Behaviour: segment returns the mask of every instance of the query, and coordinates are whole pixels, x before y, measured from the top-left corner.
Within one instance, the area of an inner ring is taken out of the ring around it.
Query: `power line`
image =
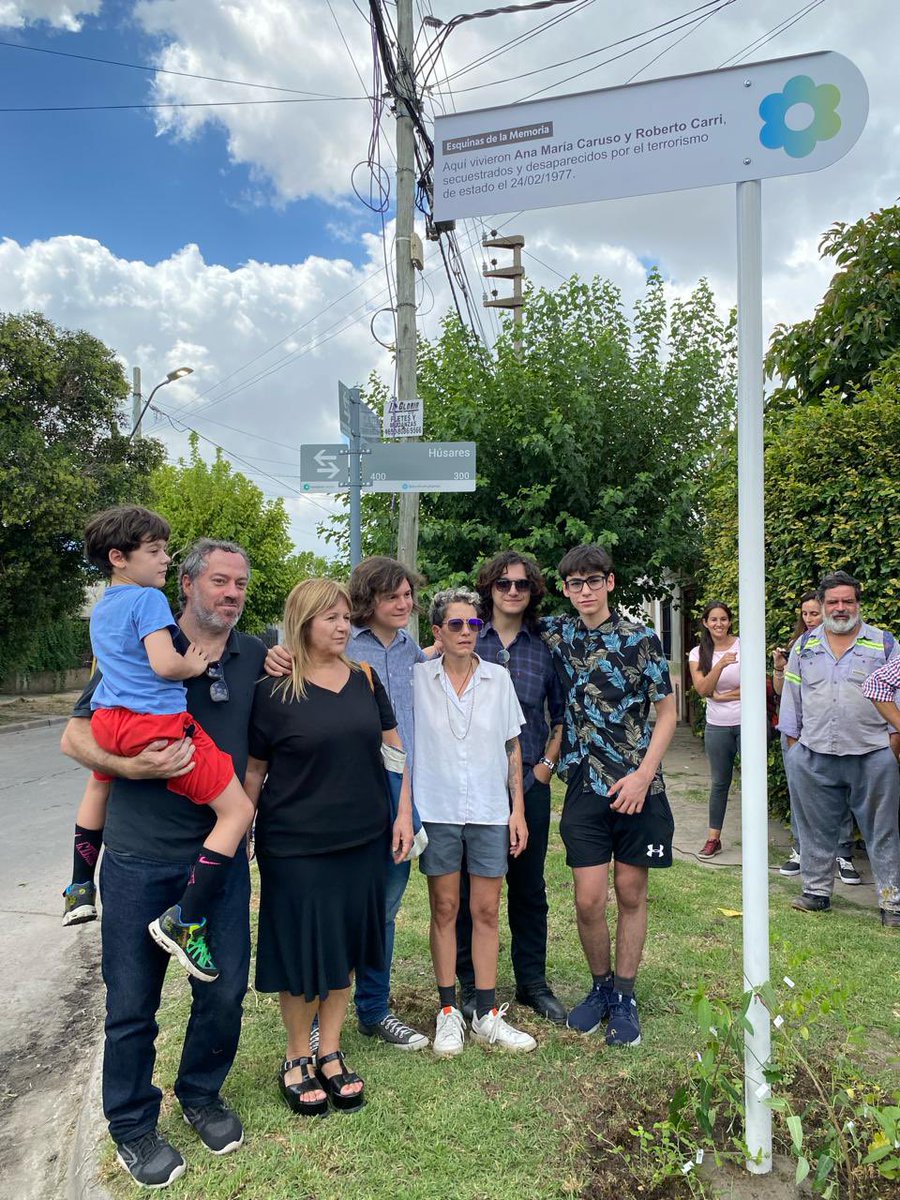
[[[476,68],[486,64],[511,49],[517,49],[532,39],[576,15],[593,4],[596,0],[581,0],[576,6],[561,13],[553,15],[533,28],[503,43],[491,51],[486,52],[468,64],[449,74],[448,82],[454,80]]]
[[[154,405],[150,409],[168,421],[179,432],[190,431],[203,441],[212,446],[233,461],[238,462],[246,466],[256,475],[265,477],[281,487],[285,487],[297,496],[308,501],[318,507],[330,517],[335,514],[316,501],[307,493],[298,490],[277,477],[256,467],[248,460],[225,448],[185,422],[175,417]]]
[[[0,41],[0,47],[20,50],[60,57],[142,71],[155,74],[163,74],[192,79],[229,84],[239,86],[286,92],[298,95],[325,98],[334,98],[322,93],[307,91],[275,85],[257,83],[223,77],[217,77],[170,69],[154,65],[140,64],[80,54],[19,43]]]
[[[326,97],[236,101],[200,102],[168,102],[129,104],[71,105],[0,107],[0,113],[37,113],[174,109],[275,105],[285,105],[339,101],[360,100],[371,101],[369,96],[328,96]]]
[[[519,99],[516,103],[522,103],[555,88],[563,85],[632,54],[680,30],[706,20],[706,15],[700,16],[693,15],[711,6],[709,1],[698,8],[682,14],[672,20],[677,21],[686,17],[690,18],[682,25],[676,25],[639,44],[611,57],[539,89]],[[718,5],[710,16],[731,4],[736,0],[711,0]],[[662,24],[671,24],[671,20]],[[626,41],[633,39],[622,39]]]
[[[825,0],[811,0],[778,23],[765,33],[760,36],[719,64],[720,69],[733,61],[737,62],[749,53],[753,53],[801,20],[822,4]]]
[[[703,17],[689,28],[678,38],[672,43],[661,50],[651,59],[636,71],[626,80],[626,84],[630,84],[640,75],[647,70],[698,30],[704,23],[716,15],[722,9],[714,9]],[[734,0],[729,0],[723,7],[727,7]]]
[[[551,70],[578,62],[644,37],[649,34],[676,24],[676,23],[714,6],[733,2],[733,0],[705,0],[701,5],[636,33],[570,58],[536,68],[527,72],[521,72],[514,76],[457,89],[458,94],[514,82]],[[633,48],[629,53],[642,47],[638,46]],[[594,66],[598,67],[607,64],[601,63]],[[559,83],[568,82],[562,79]],[[669,32],[676,32],[670,28]],[[664,32],[661,36],[667,36]]]

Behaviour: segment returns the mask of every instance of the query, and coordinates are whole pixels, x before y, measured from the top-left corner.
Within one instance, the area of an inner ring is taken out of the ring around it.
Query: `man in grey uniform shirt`
[[[860,583],[845,572],[838,571],[822,579],[817,592],[822,609],[822,625],[797,640],[790,653],[781,703],[779,729],[787,739],[785,765],[796,806],[803,891],[792,903],[800,911],[818,912],[830,909],[836,851],[842,814],[849,805],[865,841],[875,880],[882,925],[900,927],[900,838],[898,834],[900,779],[887,723],[862,693],[867,676],[900,653],[891,635],[860,620]]]

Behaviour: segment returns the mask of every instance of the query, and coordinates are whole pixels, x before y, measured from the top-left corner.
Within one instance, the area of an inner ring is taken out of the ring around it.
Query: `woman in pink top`
[[[694,687],[707,701],[704,743],[710,767],[709,825],[708,838],[698,855],[703,859],[711,859],[722,851],[721,836],[735,761],[740,751],[740,688],[739,639],[732,632],[733,615],[729,607],[720,600],[706,605],[701,618],[702,629],[699,644],[689,653],[689,666]]]

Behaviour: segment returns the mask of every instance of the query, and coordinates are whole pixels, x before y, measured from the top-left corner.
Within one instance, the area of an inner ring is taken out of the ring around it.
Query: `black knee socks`
[[[180,902],[181,918],[184,923],[199,923],[205,918],[210,907],[224,880],[224,870],[233,858],[203,847],[192,868],[188,884]]]
[[[87,829],[77,824],[75,826],[72,883],[77,884],[93,882],[98,858],[102,844],[103,829],[95,830]]]

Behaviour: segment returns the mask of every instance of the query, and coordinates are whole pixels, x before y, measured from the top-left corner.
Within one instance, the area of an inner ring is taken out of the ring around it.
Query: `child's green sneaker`
[[[171,907],[149,925],[149,932],[158,945],[178,960],[191,976],[203,982],[213,982],[218,978],[219,972],[213,960],[207,941],[207,922],[183,923],[181,919],[181,908],[177,905]]]
[[[92,921],[97,919],[96,896],[96,885],[91,881],[69,884],[63,893],[64,907],[63,926],[75,925]]]

